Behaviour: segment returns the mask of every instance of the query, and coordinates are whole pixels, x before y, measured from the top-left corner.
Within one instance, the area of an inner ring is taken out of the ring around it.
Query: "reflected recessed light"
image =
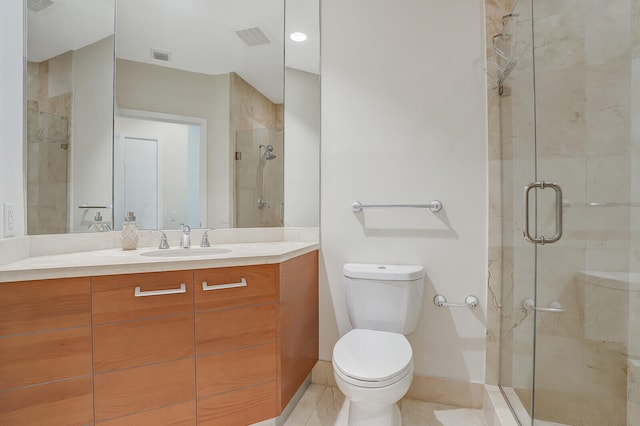
[[[294,32],[290,34],[290,39],[296,42],[302,42],[306,40],[307,39],[307,35],[301,32]]]

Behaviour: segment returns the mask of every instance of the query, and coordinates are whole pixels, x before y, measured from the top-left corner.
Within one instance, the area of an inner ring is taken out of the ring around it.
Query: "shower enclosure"
[[[284,141],[282,129],[274,129],[265,128],[241,131],[236,132],[235,190],[235,227],[274,227],[283,226],[284,202],[284,192],[283,155]]]
[[[522,425],[640,425],[640,0],[519,0],[511,14],[505,17],[503,35],[493,39],[499,51],[488,68],[500,93],[502,216],[502,266],[500,386]]]

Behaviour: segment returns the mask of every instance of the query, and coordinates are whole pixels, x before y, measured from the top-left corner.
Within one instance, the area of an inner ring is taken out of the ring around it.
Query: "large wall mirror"
[[[125,212],[133,210],[142,229],[173,229],[183,224],[205,228],[281,226],[317,226],[319,197],[319,0],[262,0],[193,0],[185,3],[168,0],[69,0],[27,1],[27,130],[25,139],[27,162],[27,230],[30,235],[120,229]],[[293,41],[292,33],[306,33],[306,41]]]

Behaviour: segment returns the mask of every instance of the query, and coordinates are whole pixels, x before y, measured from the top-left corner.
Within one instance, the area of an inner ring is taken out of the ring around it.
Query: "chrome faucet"
[[[191,229],[189,225],[184,225],[183,223],[182,228],[182,234],[180,243],[180,247],[183,248],[190,248],[191,244],[190,239],[190,235]]]
[[[208,232],[213,230],[215,229],[208,229],[204,232],[200,246],[200,247],[207,248],[205,247],[210,247],[210,243],[208,239]]]

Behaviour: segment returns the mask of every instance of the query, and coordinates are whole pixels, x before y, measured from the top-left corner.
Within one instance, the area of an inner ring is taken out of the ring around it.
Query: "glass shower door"
[[[632,204],[640,200],[637,193],[638,139],[633,137],[633,112],[640,104],[636,95],[640,71],[634,59],[639,50],[639,2],[634,0],[582,1],[533,0],[533,17],[536,151],[536,180],[549,180],[560,183],[564,191],[564,236],[553,245],[536,245],[536,266],[535,307],[549,310],[535,312],[534,418],[537,425],[551,422],[569,425],[623,425],[640,424],[633,398],[640,400],[633,388],[638,371],[634,373],[635,354],[629,337],[639,334],[640,328],[633,324],[634,310],[633,299],[638,293],[631,287],[629,278],[637,266],[634,238],[638,213]],[[552,233],[554,203],[546,198],[548,191],[538,191],[536,224],[540,235]]]
[[[640,106],[640,2],[636,0],[582,1],[535,0],[517,3],[519,25],[531,31],[519,33],[521,42],[518,65],[507,83],[501,100],[504,214],[503,243],[503,301],[501,383],[509,399],[523,424],[548,425],[640,425],[640,248],[638,242],[640,219],[640,130],[637,117]],[[539,187],[529,190],[530,234],[535,237],[555,235],[558,225],[557,210],[562,206],[563,236],[554,244],[532,244],[524,240],[524,188],[527,174],[532,182],[555,182],[563,188],[560,203],[554,190]],[[527,335],[532,337],[527,348]]]

